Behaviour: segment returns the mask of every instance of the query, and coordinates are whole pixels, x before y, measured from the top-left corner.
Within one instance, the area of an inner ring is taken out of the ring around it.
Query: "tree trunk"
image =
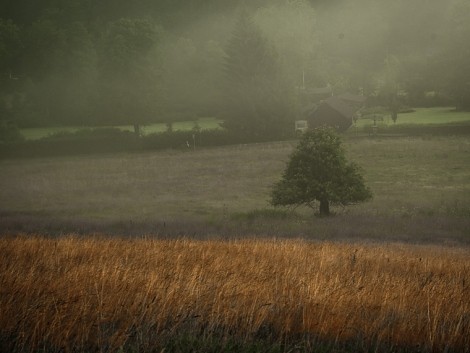
[[[320,200],[320,216],[329,216],[330,214],[329,205],[329,201],[327,200]]]

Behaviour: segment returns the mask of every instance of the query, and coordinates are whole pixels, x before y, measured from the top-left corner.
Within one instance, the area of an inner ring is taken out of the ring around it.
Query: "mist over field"
[[[443,104],[469,109],[469,3],[461,0],[443,1],[434,0],[394,1],[246,1],[152,1],[124,2],[54,1],[38,2],[24,1],[3,1],[0,7],[0,71],[2,120],[20,127],[82,125],[107,125],[178,121],[210,116],[225,118],[233,113],[239,82],[232,81],[235,74],[241,81],[254,77],[278,88],[269,93],[258,80],[259,90],[252,93],[253,104],[273,105],[264,95],[283,97],[276,111],[283,112],[279,120],[292,120],[300,114],[307,103],[298,88],[310,90],[328,87],[335,94],[347,92],[367,95],[376,105],[385,105],[391,90],[397,92],[404,106]],[[259,41],[256,51],[235,41],[240,34]],[[244,35],[236,29],[241,17],[249,19],[251,26]],[[231,60],[240,62],[243,68],[231,67]]]

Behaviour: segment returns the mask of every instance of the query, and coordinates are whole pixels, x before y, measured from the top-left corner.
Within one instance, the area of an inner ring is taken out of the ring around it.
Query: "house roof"
[[[319,104],[311,103],[310,103],[305,105],[302,111],[303,115],[308,115],[315,111],[317,109],[318,105]]]
[[[328,99],[324,100],[323,104],[326,104],[336,111],[340,113],[342,115],[347,118],[351,118],[355,113],[357,109],[347,104],[345,101],[338,97],[332,96],[334,97],[329,97]]]

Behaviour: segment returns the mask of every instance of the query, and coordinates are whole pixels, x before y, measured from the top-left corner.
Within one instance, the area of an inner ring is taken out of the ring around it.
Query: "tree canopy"
[[[225,127],[245,136],[258,136],[279,137],[291,127],[294,121],[289,119],[289,92],[283,80],[283,74],[275,49],[263,35],[260,30],[246,13],[242,13],[235,26],[233,34],[226,49],[225,72],[225,84],[224,88],[225,96],[224,104],[222,108]]]
[[[281,179],[273,188],[271,201],[274,206],[297,206],[304,205],[314,209],[317,201],[319,204],[320,215],[330,215],[330,204],[343,205],[348,205],[368,200],[372,197],[371,191],[366,187],[358,166],[354,163],[347,161],[344,150],[341,145],[341,141],[334,129],[322,127],[305,132],[298,145],[292,154]]]
[[[159,108],[162,104],[162,96],[159,89],[161,84],[159,80],[157,63],[152,60],[152,52],[156,49],[158,38],[158,30],[152,22],[144,19],[129,19],[125,18],[110,23],[102,39],[100,54],[100,78],[102,82],[100,96],[101,105],[103,114],[107,116],[113,116],[115,123],[118,118],[121,123],[131,122],[135,125],[149,121],[158,114]]]

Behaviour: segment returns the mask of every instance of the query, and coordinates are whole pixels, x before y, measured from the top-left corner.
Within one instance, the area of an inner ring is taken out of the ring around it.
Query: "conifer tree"
[[[252,20],[246,13],[242,13],[236,25],[226,50],[225,71],[225,99],[222,109],[225,122],[224,127],[241,135],[252,137],[279,137],[291,130],[293,122],[289,120],[290,107],[288,90],[285,84],[276,52]]]

